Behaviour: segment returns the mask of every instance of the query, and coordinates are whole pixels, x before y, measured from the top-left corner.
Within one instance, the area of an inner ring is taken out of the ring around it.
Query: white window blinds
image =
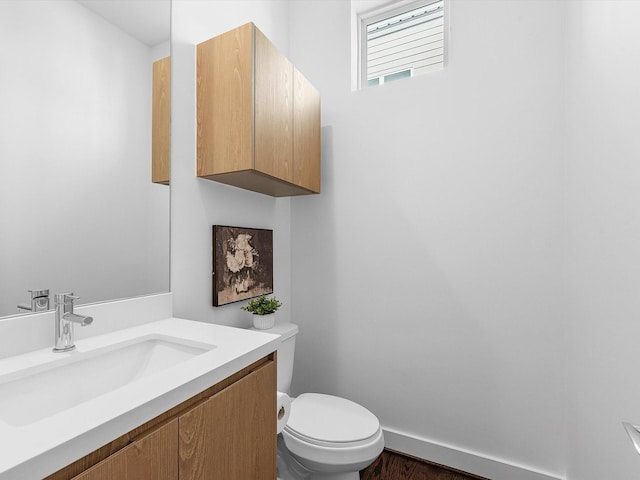
[[[440,0],[432,3],[381,19],[375,19],[370,23],[365,23],[366,29],[366,84],[373,85],[390,81],[399,78],[417,75],[442,68],[444,63],[444,1]]]

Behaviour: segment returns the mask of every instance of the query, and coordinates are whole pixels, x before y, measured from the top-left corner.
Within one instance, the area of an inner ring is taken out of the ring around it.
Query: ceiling
[[[77,0],[78,2],[147,45],[154,46],[170,40],[170,0]]]

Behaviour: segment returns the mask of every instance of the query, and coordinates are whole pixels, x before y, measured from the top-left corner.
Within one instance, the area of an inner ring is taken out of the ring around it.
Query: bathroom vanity
[[[48,348],[0,359],[0,411],[0,450],[0,479],[43,478],[50,480],[104,480],[117,478],[121,480],[208,479],[276,479],[276,353],[280,337],[266,333],[170,318],[78,340],[74,352],[54,353]]]
[[[115,478],[120,480],[237,479],[274,480],[276,471],[275,386],[276,371],[274,355],[269,355],[139,427],[48,477],[47,480],[111,480]]]

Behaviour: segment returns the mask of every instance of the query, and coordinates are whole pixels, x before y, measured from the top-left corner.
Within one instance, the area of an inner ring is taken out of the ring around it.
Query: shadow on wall
[[[295,395],[305,392],[338,393],[329,391],[340,364],[336,347],[339,343],[338,292],[340,267],[337,262],[336,233],[337,205],[326,205],[335,202],[334,181],[333,131],[331,126],[323,126],[321,131],[322,165],[322,190],[320,194],[292,198],[292,218],[296,223],[296,228],[292,228],[292,272],[292,296],[293,300],[292,321],[301,327],[297,339],[292,392]],[[296,272],[305,272],[304,279],[296,278]],[[314,246],[320,245],[321,249],[310,249],[309,245]],[[323,345],[319,349],[313,345]],[[307,278],[314,278],[308,283]]]

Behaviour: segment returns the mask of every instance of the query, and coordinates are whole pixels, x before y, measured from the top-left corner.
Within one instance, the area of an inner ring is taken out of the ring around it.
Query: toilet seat
[[[323,394],[307,393],[299,396],[292,403],[289,420],[282,432],[283,440],[289,452],[303,464],[319,471],[339,471],[346,466],[356,471],[369,465],[382,451],[384,447],[383,433],[377,418],[364,407],[345,399]]]
[[[343,446],[353,446],[367,441],[375,435],[380,428],[379,421],[370,411],[358,404],[343,398],[329,395],[313,393],[305,393],[295,399],[285,429],[290,434],[311,444],[336,447]]]

